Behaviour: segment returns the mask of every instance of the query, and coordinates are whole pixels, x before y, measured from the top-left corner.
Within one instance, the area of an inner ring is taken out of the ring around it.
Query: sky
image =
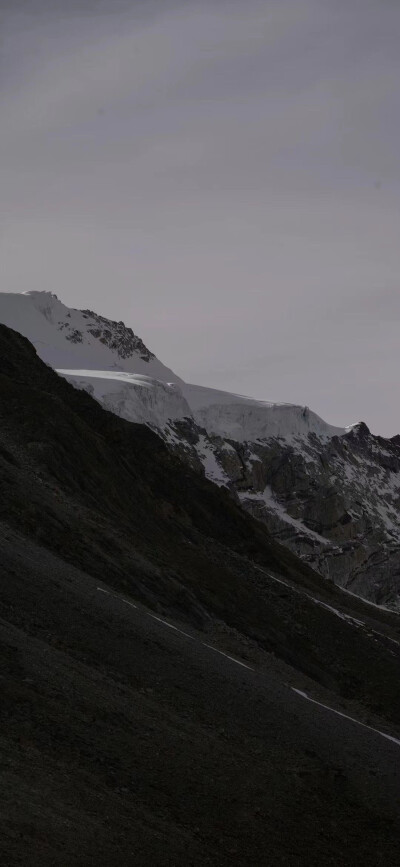
[[[399,378],[400,262],[400,2],[394,0],[46,0],[0,0],[0,203],[0,291],[51,290],[68,306],[89,308],[131,326],[159,358],[186,380],[266,399],[307,405],[331,424],[344,425],[363,419],[374,432],[388,437],[400,432]]]

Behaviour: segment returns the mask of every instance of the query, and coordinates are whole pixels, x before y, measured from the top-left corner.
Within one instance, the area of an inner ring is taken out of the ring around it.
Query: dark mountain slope
[[[305,701],[281,683],[291,675],[270,656],[257,653],[256,672],[246,670],[202,644],[205,636],[186,626],[190,639],[153,620],[140,605],[137,610],[97,590],[97,581],[8,529],[8,549],[4,551],[4,536],[0,532],[0,722],[1,810],[0,861],[8,867],[25,864],[35,867],[148,867],[185,867],[189,865],[285,867],[365,864],[369,867],[397,867],[400,858],[398,744]]]
[[[42,363],[27,339],[0,325],[0,518],[69,562],[158,609],[203,626],[218,618],[314,679],[347,698],[360,699],[392,721],[400,721],[400,697],[397,688],[399,647],[376,633],[398,637],[399,619],[352,598],[322,579],[286,549],[270,540],[266,528],[239,509],[226,493],[187,468],[169,453],[160,439],[146,428],[129,423],[103,410],[88,394],[76,390]],[[327,609],[316,605],[310,595],[363,620],[366,628],[356,628]],[[270,579],[265,568],[298,587],[300,593]],[[375,628],[374,638],[367,631]]]
[[[58,494],[64,507],[69,497],[79,502],[83,508],[92,509],[113,522],[140,528],[139,544],[150,539],[170,548],[170,534],[181,539],[197,531],[230,546],[239,553],[257,555],[271,567],[278,566],[288,574],[293,570],[309,575],[310,571],[277,545],[270,544],[268,535],[262,526],[244,516],[228,495],[186,468],[168,452],[163,442],[147,428],[126,422],[103,410],[84,392],[77,391],[38,359],[28,341],[5,327],[0,325],[0,396],[2,404],[2,455],[5,468],[8,463],[33,473],[33,483],[47,482],[46,492],[40,491],[40,497],[48,495],[51,483],[51,495]],[[24,496],[18,520],[34,527],[29,518],[30,506]]]
[[[386,867],[400,863],[398,744],[295,695],[289,684],[371,726],[395,735],[400,725],[398,617],[342,593],[269,538],[266,528],[239,509],[230,497],[174,459],[154,434],[102,410],[87,394],[75,390],[38,359],[32,346],[17,333],[0,326],[0,740],[2,832],[0,858],[5,865],[108,867],[121,865],[165,867],[195,865],[363,865]],[[185,631],[184,635],[151,617],[153,611]],[[251,671],[214,651],[216,647],[250,666]]]

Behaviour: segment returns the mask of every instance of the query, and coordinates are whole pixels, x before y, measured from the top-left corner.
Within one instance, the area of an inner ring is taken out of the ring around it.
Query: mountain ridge
[[[23,295],[0,293],[0,319],[32,340],[40,356],[77,387],[85,389],[110,411],[130,421],[146,424],[162,437],[174,453],[219,486],[227,487],[237,502],[265,523],[274,537],[310,563],[322,575],[374,602],[400,609],[400,446],[396,436],[389,440],[372,435],[363,421],[342,429],[327,424],[307,407],[272,403],[186,383],[157,359],[130,328],[89,311],[70,310],[51,293],[34,292]]]

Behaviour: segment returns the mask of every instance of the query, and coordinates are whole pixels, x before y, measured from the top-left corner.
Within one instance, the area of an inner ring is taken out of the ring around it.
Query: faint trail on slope
[[[346,714],[320,702],[312,698],[305,692],[294,687],[288,688],[302,698],[351,722],[381,736],[382,737],[400,746],[400,740],[388,734],[370,726]],[[254,672],[256,669],[203,641],[198,641],[203,646],[223,656],[238,665],[250,671]],[[156,621],[189,639],[196,641],[196,637],[187,633],[165,620],[149,612],[145,611],[144,613]],[[98,586],[97,590],[137,609],[138,607],[124,598]],[[269,576],[280,583],[286,584],[270,574]],[[311,600],[315,602],[318,600]]]
[[[298,695],[310,702],[319,706],[364,728],[379,735],[384,738],[395,743],[400,746],[400,740],[379,730],[369,726],[349,716],[312,698],[302,691],[293,687],[289,688]]]

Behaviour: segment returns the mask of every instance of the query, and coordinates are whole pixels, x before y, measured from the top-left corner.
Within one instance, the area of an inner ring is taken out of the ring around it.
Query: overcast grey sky
[[[394,0],[139,0],[0,0],[1,16],[1,291],[53,290],[67,305],[90,308],[131,325],[157,355],[187,380],[274,400],[307,404],[332,424],[347,424],[363,418],[375,432],[390,436],[400,431],[399,381],[400,257],[400,2]]]

